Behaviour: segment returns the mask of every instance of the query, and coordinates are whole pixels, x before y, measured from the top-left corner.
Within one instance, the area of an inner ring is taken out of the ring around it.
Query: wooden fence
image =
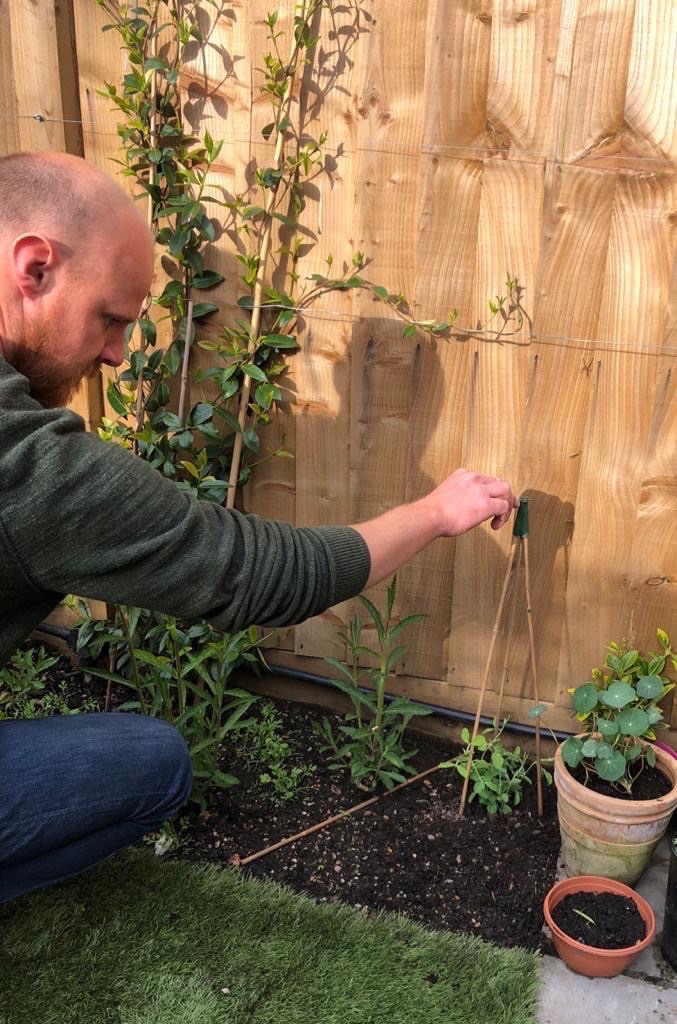
[[[339,265],[358,248],[371,259],[371,279],[407,295],[420,317],[443,318],[453,306],[468,325],[483,317],[488,299],[503,291],[507,271],[521,281],[533,327],[505,343],[402,338],[402,325],[360,294],[331,296],[306,319],[301,352],[289,362],[294,402],[270,430],[273,440],[283,434],[296,459],[269,462],[258,469],[245,497],[247,508],[302,524],[355,522],[422,495],[460,464],[502,476],[530,497],[533,604],[541,697],[552,703],[551,725],[570,726],[568,688],[586,679],[610,640],[628,636],[650,646],[658,625],[677,635],[677,276],[674,245],[677,216],[677,7],[662,0],[366,0],[331,4],[321,14],[313,89],[298,94],[308,123],[329,131],[327,171],[308,195],[313,244],[302,265],[305,273],[321,270],[330,251]],[[72,149],[115,173],[116,115],[96,90],[125,71],[116,35],[100,31],[106,18],[93,1],[0,0],[0,141],[3,152],[20,147]],[[399,611],[428,615],[411,636],[398,681],[402,692],[446,706],[473,709],[510,545],[510,533],[480,529],[455,541],[438,541],[400,574]],[[280,7],[284,27],[294,9],[291,0],[234,0],[203,12],[207,41],[184,71],[186,108],[196,127],[226,140],[214,178],[231,195],[243,190],[247,172],[270,155],[260,130],[269,118],[256,73],[267,46],[262,20],[269,7]],[[353,608],[339,607],[281,637],[278,662],[321,669],[323,656],[341,654],[335,632]],[[518,604],[515,641],[508,653],[507,712],[523,720],[532,701],[523,605]],[[233,243],[223,235],[214,250],[214,266],[227,276],[219,296],[228,319],[238,295]],[[496,681],[507,652],[503,634],[496,655]],[[86,410],[94,420],[98,398],[90,394]]]

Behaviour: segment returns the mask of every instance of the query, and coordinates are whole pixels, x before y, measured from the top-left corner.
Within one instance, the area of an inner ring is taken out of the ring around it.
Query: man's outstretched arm
[[[369,550],[371,562],[367,588],[388,577],[434,540],[441,537],[457,536],[490,519],[492,528],[498,529],[510,519],[513,510],[519,503],[508,484],[493,477],[459,469],[425,497],[413,503],[397,507],[370,521],[355,525],[354,529],[363,537]]]

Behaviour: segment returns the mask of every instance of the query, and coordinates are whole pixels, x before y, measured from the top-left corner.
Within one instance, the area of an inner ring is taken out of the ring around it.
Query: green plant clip
[[[513,537],[526,538],[529,532],[528,503],[528,499],[524,497],[520,497],[519,504],[513,527]]]

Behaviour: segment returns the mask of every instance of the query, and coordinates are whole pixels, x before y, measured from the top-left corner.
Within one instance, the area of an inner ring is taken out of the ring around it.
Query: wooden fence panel
[[[659,0],[370,0],[359,15],[348,3],[322,10],[316,57],[320,88],[311,89],[309,70],[297,89],[293,112],[313,135],[328,129],[326,171],[307,188],[307,250],[301,274],[322,271],[331,252],[339,268],[358,248],[372,259],[367,276],[395,292],[405,291],[417,316],[443,318],[455,306],[463,323],[475,323],[511,272],[525,288],[532,329],[503,343],[402,337],[400,323],[386,310],[359,294],[329,295],[307,315],[287,381],[294,400],[271,428],[266,442],[274,449],[284,437],[295,458],[264,463],[244,493],[245,507],[302,524],[344,522],[371,516],[402,500],[415,501],[461,463],[506,477],[530,497],[532,585],[541,696],[553,704],[552,724],[569,725],[567,688],[584,679],[611,639],[630,634],[649,646],[659,625],[677,634],[677,394],[677,286],[675,222],[677,191],[677,88],[674,77],[677,7]],[[510,545],[510,535],[483,528],[464,538],[438,542],[400,572],[399,611],[427,613],[426,623],[412,631],[397,685],[414,696],[472,710]],[[270,118],[258,85],[269,0],[234,0],[217,17],[207,4],[200,16],[206,43],[194,48],[182,79],[186,114],[197,129],[226,140],[212,183],[228,197],[243,191],[253,167],[271,156],[260,129]],[[76,147],[66,128],[65,37],[53,5],[41,19],[34,4],[0,0],[0,149]],[[125,71],[116,35],[100,31],[106,18],[91,0],[73,0],[84,144],[87,157],[114,172],[118,144],[115,113],[96,90]],[[335,631],[354,607],[349,603],[297,628],[277,658],[317,670],[324,655],[341,653]],[[532,698],[523,609],[519,606],[504,709],[524,718]],[[213,246],[212,262],[227,278],[217,296],[228,319],[238,298],[236,238],[226,230]],[[489,689],[495,691],[507,645],[503,630]],[[281,27],[289,27],[294,2],[280,0]]]

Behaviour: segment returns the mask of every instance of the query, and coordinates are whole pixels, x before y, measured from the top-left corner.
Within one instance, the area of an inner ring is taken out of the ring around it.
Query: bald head
[[[4,238],[28,231],[46,232],[68,243],[86,238],[93,231],[109,229],[112,220],[126,213],[143,221],[129,196],[106,174],[79,157],[58,153],[19,153],[0,158],[0,237]]]

